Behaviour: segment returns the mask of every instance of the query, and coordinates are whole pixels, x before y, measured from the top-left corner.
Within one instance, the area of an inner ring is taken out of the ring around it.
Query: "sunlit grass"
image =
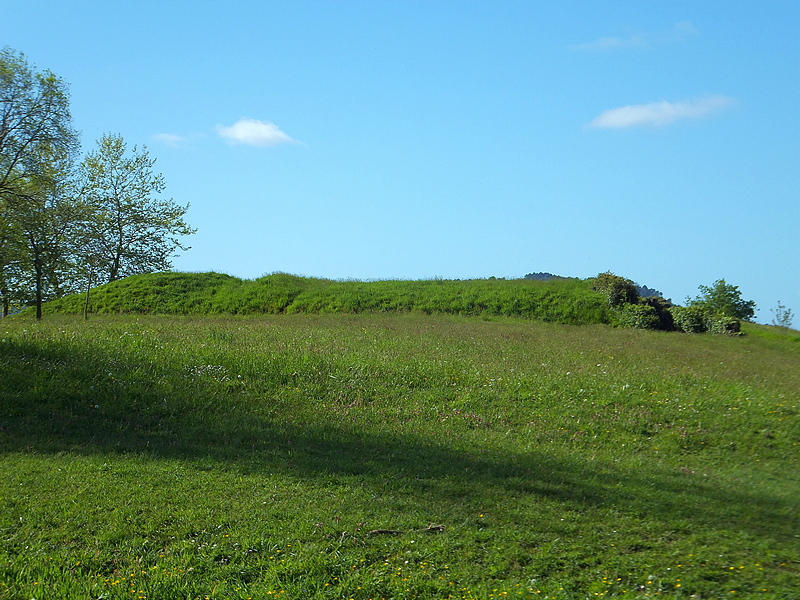
[[[160,314],[165,315],[218,314],[241,315],[290,314],[353,314],[394,312],[480,316],[521,316],[540,321],[569,324],[609,323],[615,318],[604,296],[592,290],[590,282],[573,279],[561,279],[546,281],[485,279],[481,280],[357,281],[336,281],[281,274],[273,274],[254,280],[244,280],[215,273],[183,273],[167,272],[133,276],[92,289],[89,301],[89,312],[100,314]],[[64,313],[81,314],[86,304],[85,295],[77,294],[48,302],[44,308],[46,314]]]
[[[799,567],[798,484],[800,345],[754,325],[740,338],[540,324],[506,318],[492,321],[419,315],[297,316],[258,318],[51,318],[40,324],[17,318],[0,321],[0,598],[505,598],[686,597],[795,598]]]

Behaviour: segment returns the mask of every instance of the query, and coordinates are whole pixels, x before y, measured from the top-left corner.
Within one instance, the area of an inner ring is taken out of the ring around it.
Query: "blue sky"
[[[193,248],[174,260],[176,270],[224,272],[249,279],[276,271],[338,279],[518,277],[540,271],[585,278],[609,270],[659,290],[679,302],[722,277],[759,305],[757,319],[768,323],[779,300],[800,314],[800,4],[796,0],[761,3],[738,1],[372,1],[82,1],[0,0],[0,43],[21,51],[40,69],[50,69],[70,83],[73,118],[87,152],[104,133],[120,133],[130,145],[146,145],[167,181],[167,195],[190,208],[186,218],[199,232],[187,240]]]

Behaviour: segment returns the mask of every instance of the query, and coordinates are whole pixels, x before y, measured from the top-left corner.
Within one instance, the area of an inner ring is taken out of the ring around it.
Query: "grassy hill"
[[[40,323],[18,316],[0,321],[0,598],[210,599],[285,598],[318,600],[554,598],[742,598],[768,600],[796,599],[800,577],[800,403],[799,334],[745,323],[747,336],[678,335],[594,325],[578,327],[499,317],[488,320],[415,312],[411,314],[286,315],[249,317],[97,316],[86,322],[75,316],[53,315]],[[199,278],[257,290],[259,285],[208,275],[185,279],[187,292]]]
[[[98,287],[90,294],[90,312],[97,314],[227,314],[250,315],[256,314],[414,312],[477,316],[520,316],[540,321],[569,324],[611,323],[612,315],[604,296],[591,290],[588,282],[575,279],[563,279],[547,281],[489,279],[464,281],[444,280],[359,282],[307,278],[284,274],[274,274],[254,280],[244,280],[216,273],[175,273],[170,272],[134,276]],[[75,295],[47,303],[44,308],[45,314],[66,313],[80,314],[84,308],[84,296]]]

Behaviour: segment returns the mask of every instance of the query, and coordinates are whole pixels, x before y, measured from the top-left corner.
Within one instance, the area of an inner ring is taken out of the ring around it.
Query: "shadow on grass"
[[[0,342],[0,453],[18,452],[95,454],[138,453],[159,458],[193,461],[251,473],[284,473],[307,478],[356,477],[361,484],[408,497],[470,501],[471,497],[504,499],[531,496],[563,502],[574,508],[616,508],[626,513],[661,520],[668,529],[677,522],[711,529],[739,531],[789,542],[798,527],[794,507],[786,500],[756,491],[717,486],[712,482],[664,470],[632,471],[603,464],[568,460],[541,452],[520,454],[496,448],[466,451],[413,434],[384,434],[379,427],[368,429],[342,421],[306,422],[261,417],[246,406],[253,398],[232,385],[227,396],[219,381],[188,379],[186,374],[154,363],[130,362],[121,357],[104,355],[94,348],[70,349],[56,345]]]

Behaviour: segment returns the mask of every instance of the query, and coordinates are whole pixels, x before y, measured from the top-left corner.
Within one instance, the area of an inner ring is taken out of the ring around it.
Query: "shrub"
[[[791,328],[793,316],[792,310],[783,305],[778,301],[777,309],[770,309],[774,316],[772,324],[787,330]]]
[[[655,310],[659,319],[659,324],[657,328],[666,331],[671,331],[675,329],[675,327],[670,310],[673,304],[668,300],[659,296],[652,296],[645,299],[644,302]]]
[[[740,333],[740,320],[725,314],[719,313],[711,313],[700,306],[694,305],[686,307],[672,307],[670,311],[676,328],[687,333],[696,333],[709,332],[719,334],[736,334]]]
[[[707,315],[705,324],[708,332],[720,334],[736,334],[740,333],[740,320],[736,318],[723,314],[717,314],[713,315]]]
[[[701,308],[693,306],[684,307],[680,306],[674,306],[669,309],[675,328],[686,333],[701,333],[706,331],[706,322],[704,312]]]
[[[639,296],[633,281],[616,275],[610,272],[607,272],[598,274],[593,283],[592,289],[603,294],[607,297],[609,304],[616,307],[627,303],[634,304],[639,301]]]
[[[619,324],[625,327],[641,329],[659,329],[661,324],[658,312],[655,307],[645,303],[641,304],[623,304],[617,309],[617,313]]]

